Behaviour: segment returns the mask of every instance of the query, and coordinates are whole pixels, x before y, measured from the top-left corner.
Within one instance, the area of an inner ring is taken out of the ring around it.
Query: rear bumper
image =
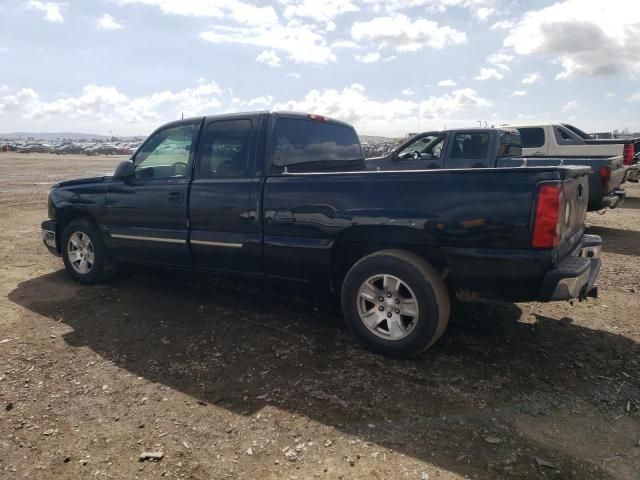
[[[576,298],[582,300],[588,297],[597,297],[597,287],[596,283],[601,264],[600,260],[601,238],[595,235],[585,235],[576,256],[570,256],[561,261],[556,267],[545,274],[539,296],[539,301],[553,301],[568,300]]]
[[[606,208],[610,208],[612,209],[623,204],[626,196],[626,191],[621,188],[615,190],[604,196],[600,204],[600,209]]]
[[[58,249],[57,242],[56,234],[57,228],[56,222],[52,220],[49,220],[42,222],[41,226],[42,236],[43,242],[48,251],[52,254],[59,257],[60,253]]]

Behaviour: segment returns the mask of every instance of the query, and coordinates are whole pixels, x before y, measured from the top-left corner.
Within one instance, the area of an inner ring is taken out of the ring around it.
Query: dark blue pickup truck
[[[113,176],[63,182],[52,187],[48,201],[49,220],[42,223],[44,243],[52,253],[62,256],[67,272],[77,281],[90,285],[112,276],[120,262],[151,264],[311,286],[317,292],[340,292],[345,319],[357,338],[370,349],[387,355],[410,356],[425,350],[440,337],[449,319],[451,296],[464,300],[547,301],[594,296],[601,242],[598,236],[582,234],[588,193],[587,168],[569,167],[442,169],[430,171],[367,171],[358,137],[352,126],[320,116],[284,112],[223,115],[174,122],[157,129],[129,160],[121,163]]]

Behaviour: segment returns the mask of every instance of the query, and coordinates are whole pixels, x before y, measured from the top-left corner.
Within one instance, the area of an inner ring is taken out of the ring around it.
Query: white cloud
[[[512,61],[514,57],[513,55],[502,52],[492,54],[486,58],[488,63],[499,67],[507,70],[510,68],[506,64]]]
[[[310,19],[317,22],[331,22],[338,16],[345,13],[358,11],[359,7],[353,3],[347,0],[323,0],[321,3],[316,0],[280,0],[281,4],[285,5],[284,16],[288,18],[293,18],[297,17]]]
[[[502,21],[495,22],[490,28],[490,30],[507,30],[513,28],[515,24],[515,22],[511,20],[500,20]]]
[[[361,46],[356,43],[352,41],[346,40],[340,40],[332,43],[331,46],[333,48],[357,49],[361,48]]]
[[[98,30],[116,30],[124,28],[122,24],[117,22],[110,14],[105,14],[97,19],[96,25]]]
[[[356,42],[367,41],[378,46],[391,45],[398,51],[417,51],[427,46],[437,49],[441,49],[448,45],[459,45],[468,43],[466,34],[447,26],[440,26],[437,22],[423,19],[413,20],[403,14],[399,14],[394,16],[378,17],[368,21],[354,22],[351,29],[351,36]]]
[[[289,72],[291,73],[287,73],[287,76],[292,78],[299,79],[301,78],[301,74],[300,74],[296,72]]]
[[[522,79],[522,83],[525,84],[531,84],[540,83],[542,80],[542,76],[537,72],[533,72],[528,74]]]
[[[334,89],[312,90],[302,100],[294,100],[274,105],[274,109],[291,110],[321,113],[354,124],[359,132],[389,135],[400,134],[415,130],[418,114],[422,117],[424,127],[441,128],[443,120],[450,125],[458,123],[468,124],[468,121],[456,120],[455,115],[461,112],[469,113],[490,106],[491,102],[479,96],[473,89],[467,88],[456,90],[452,93],[440,96],[433,96],[421,102],[404,99],[376,100],[367,97],[365,88],[359,84],[354,84],[341,90]]]
[[[481,7],[473,11],[475,15],[480,21],[487,21],[489,17],[495,13],[495,8]]]
[[[635,93],[634,93],[627,98],[626,100],[629,102],[640,102],[640,91],[639,91]]]
[[[576,100],[572,100],[565,103],[562,107],[562,111],[565,112],[569,112],[577,109],[581,106],[579,104]]]
[[[271,50],[265,50],[259,54],[255,59],[260,63],[262,63],[274,68],[280,67],[282,65],[280,57],[277,55],[275,51]]]
[[[139,4],[157,7],[165,14],[186,16],[201,17],[228,18],[238,23],[250,25],[263,25],[276,23],[278,20],[278,16],[275,10],[272,6],[265,6],[261,7],[239,0],[114,0],[121,4]]]
[[[517,90],[512,93],[512,96],[516,97],[521,96],[525,96],[527,95],[527,91],[525,90]]]
[[[138,97],[129,97],[113,86],[105,86],[89,85],[84,87],[79,95],[66,95],[50,101],[45,101],[32,89],[24,88],[15,93],[0,96],[0,113],[13,113],[17,116],[28,120],[30,125],[48,122],[55,125],[76,120],[81,124],[85,122],[97,124],[140,124],[152,127],[162,120],[177,119],[182,112],[187,116],[209,113],[220,107],[219,96],[223,93],[215,82],[203,82],[194,87],[176,91],[165,90]]]
[[[371,52],[364,55],[355,55],[354,57],[358,62],[365,63],[372,63],[376,62],[380,60],[381,56],[379,52]]]
[[[637,53],[640,48],[640,10],[635,0],[611,0],[604,2],[577,0],[565,0],[539,10],[526,12],[504,41],[504,45],[521,55],[542,55],[552,57],[563,69],[555,78],[561,80],[576,77],[586,77],[626,72],[640,75],[640,64]]]
[[[200,37],[207,41],[215,43],[224,43],[250,45],[276,50],[287,53],[290,59],[296,63],[315,64],[325,64],[336,61],[336,57],[327,43],[324,36],[307,26],[291,23],[286,25],[265,23],[259,26],[229,26],[223,25],[213,26],[211,30],[200,33]]]
[[[139,96],[131,96],[110,85],[87,85],[76,95],[65,95],[47,100],[31,89],[27,88],[11,91],[0,87],[0,119],[13,128],[85,129],[100,131],[117,127],[119,133],[146,133],[166,121],[190,116],[257,109],[294,110],[320,113],[353,123],[359,128],[387,135],[400,134],[415,130],[417,120],[420,115],[424,127],[442,128],[444,121],[448,125],[467,125],[474,120],[459,118],[460,114],[477,116],[477,111],[490,106],[491,102],[480,96],[474,89],[462,88],[441,96],[432,96],[422,101],[400,98],[378,99],[369,98],[363,85],[355,84],[342,89],[311,90],[302,98],[276,102],[273,96],[266,94],[246,99],[228,89],[223,90],[216,83],[202,79],[193,87],[175,91],[166,90]]]
[[[401,90],[401,94],[404,96],[413,96],[415,95],[415,91],[409,88],[408,88]]]
[[[59,23],[63,23],[64,19],[61,10],[63,6],[66,6],[66,4],[54,2],[35,0],[29,0],[26,6],[30,9],[39,11],[45,13],[45,19],[50,22]]]
[[[482,81],[492,79],[500,80],[504,78],[505,74],[499,70],[495,68],[490,68],[482,67],[479,74],[474,78]]]
[[[274,97],[270,95],[266,95],[266,96],[257,97],[252,99],[245,103],[249,107],[260,107],[264,108],[269,106],[273,104]]]
[[[605,97],[606,99],[613,98],[615,95],[615,93],[611,92],[607,92],[609,93],[606,93]]]
[[[456,82],[450,79],[447,79],[439,81],[437,85],[440,87],[452,87],[457,85]]]

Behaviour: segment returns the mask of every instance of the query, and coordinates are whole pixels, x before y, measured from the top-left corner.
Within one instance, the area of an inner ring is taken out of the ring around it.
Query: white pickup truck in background
[[[623,158],[624,165],[632,165],[634,154],[640,152],[640,138],[632,139],[596,139],[574,126],[567,124],[540,124],[538,125],[509,125],[509,127],[519,129],[521,136],[524,156],[573,157],[610,157],[619,156]]]
[[[547,159],[552,163],[559,162],[565,165],[582,165],[591,166],[589,211],[618,207],[624,201],[625,191],[621,186],[625,179],[633,180],[630,175],[636,168],[634,156],[640,152],[640,139],[596,139],[574,126],[567,124],[535,124],[531,125],[511,125],[507,127],[519,130],[521,139],[523,157]]]

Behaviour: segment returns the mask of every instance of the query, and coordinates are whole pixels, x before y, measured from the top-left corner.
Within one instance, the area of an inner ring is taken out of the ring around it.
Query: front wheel
[[[370,255],[357,262],[346,275],[342,290],[342,309],[350,329],[362,344],[372,351],[385,355],[399,357],[409,357],[417,355],[431,346],[444,332],[450,316],[450,301],[447,289],[439,273],[423,258],[413,253],[399,250],[384,250]]]
[[[61,246],[63,259],[67,272],[77,281],[84,284],[96,284],[111,277],[115,272],[115,266],[109,257],[98,228],[88,219],[81,218],[71,221],[63,231]]]

